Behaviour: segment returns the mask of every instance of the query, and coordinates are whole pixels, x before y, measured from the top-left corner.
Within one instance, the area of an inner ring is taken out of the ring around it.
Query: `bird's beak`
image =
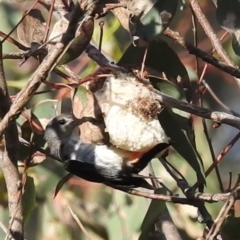
[[[74,119],[76,126],[82,125],[83,123],[88,122],[93,123],[94,124],[99,123],[95,118],[91,117],[82,117],[81,119],[77,119],[77,118]]]
[[[74,118],[72,122],[73,126],[77,127],[78,126],[79,126],[84,122],[80,119]]]

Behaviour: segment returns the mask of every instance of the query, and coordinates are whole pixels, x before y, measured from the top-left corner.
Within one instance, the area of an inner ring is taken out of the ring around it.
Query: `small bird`
[[[140,187],[151,189],[155,188],[147,182],[144,178],[149,178],[139,175],[138,173],[145,168],[150,161],[169,147],[172,143],[160,143],[146,153],[142,154],[142,153],[137,154],[116,148],[112,145],[96,145],[83,143],[80,139],[80,131],[78,126],[81,124],[81,119],[77,119],[71,114],[61,114],[50,121],[46,127],[45,132],[45,137],[51,154],[61,159],[67,171],[75,175],[88,181],[100,183],[110,186],[116,189],[128,189]]]

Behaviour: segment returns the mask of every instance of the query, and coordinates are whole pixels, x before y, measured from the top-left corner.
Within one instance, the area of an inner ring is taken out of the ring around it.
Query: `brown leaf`
[[[54,10],[62,17],[66,14],[70,12],[71,10],[71,6],[72,0],[63,0],[65,1],[59,0],[55,0],[54,3]],[[39,3],[42,5],[49,11],[51,7],[52,1],[53,0],[41,0]]]
[[[133,28],[135,27],[133,23],[132,24],[129,18],[131,14],[134,18],[138,19],[145,13],[155,4],[157,0],[130,0],[132,1],[124,0],[119,0],[119,3],[123,4],[127,4],[127,8],[122,8],[124,7],[118,8],[113,8],[115,9],[111,10],[112,12],[117,18],[121,24],[123,28],[129,32]]]
[[[92,117],[96,119],[99,123],[98,125],[93,125],[92,123],[88,122],[84,123],[79,127],[81,132],[81,140],[86,143],[101,144],[107,144],[109,141],[108,135],[105,132],[105,126],[101,110],[94,96],[91,92],[87,90],[83,87],[79,87],[76,94],[72,92],[73,106],[73,111],[74,115],[78,118],[87,117]]]
[[[49,36],[50,43],[54,44],[60,41],[62,37],[62,36],[66,31],[68,27],[69,23],[69,21],[65,17],[59,20],[55,23]]]
[[[36,9],[32,9],[19,25],[17,28],[17,34],[19,42],[21,43],[25,46],[29,47],[34,43],[41,44],[45,34],[46,24],[42,14],[40,10]]]
[[[121,24],[123,28],[129,32],[129,13],[128,9],[122,8],[115,8],[111,10],[111,11],[117,18]],[[126,2],[124,1],[119,1],[124,3]]]

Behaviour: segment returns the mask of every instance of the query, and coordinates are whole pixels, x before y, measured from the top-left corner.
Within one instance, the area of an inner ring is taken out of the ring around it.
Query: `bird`
[[[110,144],[108,145],[98,145],[85,143],[80,140],[80,133],[79,126],[82,122],[81,119],[77,119],[73,114],[63,113],[53,118],[47,125],[45,129],[45,139],[52,155],[58,157],[62,162],[65,170],[81,178],[91,182],[102,183],[116,189],[131,189],[140,187],[148,189],[156,189],[146,181],[145,178],[150,178],[139,175],[139,172],[143,170],[152,159],[161,153],[162,153],[173,143],[160,143],[145,153],[137,154],[122,150]]]

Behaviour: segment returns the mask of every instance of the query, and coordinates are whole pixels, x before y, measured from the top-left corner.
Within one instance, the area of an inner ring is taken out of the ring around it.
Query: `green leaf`
[[[148,237],[149,233],[154,226],[154,224],[158,221],[159,217],[163,214],[166,209],[166,202],[157,200],[152,200],[147,212],[142,223],[141,228],[141,235],[140,235],[138,240],[143,240],[148,239]],[[160,188],[155,190],[155,194],[167,194],[166,190],[162,188]]]
[[[174,109],[165,109],[160,113],[159,117],[159,121],[164,130],[167,135],[167,136],[171,138],[171,140],[175,142],[173,146],[174,149],[180,154],[182,158],[184,158],[195,171],[197,175],[197,179],[203,182],[205,182],[205,177],[202,159],[200,157],[195,148],[190,136],[189,135],[190,130],[189,127],[189,118],[185,116],[181,116],[180,114],[174,112]],[[182,112],[181,111],[182,115],[186,113]]]
[[[26,222],[29,218],[31,214],[35,207],[36,201],[36,196],[34,180],[32,177],[28,176],[24,187],[23,200],[23,212],[24,222]]]
[[[194,132],[191,125],[190,118],[190,114],[174,108],[173,109],[169,109],[165,108],[159,115],[159,121],[164,130],[167,135],[171,140],[175,142],[173,147],[189,164],[195,171],[197,175],[197,179],[205,182],[205,177],[203,165],[203,162],[197,151],[194,146],[195,146],[194,137]],[[156,80],[153,86],[162,92],[182,101],[186,101],[184,92],[181,88],[170,82],[165,80]],[[154,81],[152,79],[151,83]]]
[[[142,15],[140,19],[136,24],[135,28],[132,33],[133,33],[133,36],[136,36],[147,41],[152,41],[159,38],[160,35],[168,26],[176,12],[178,4],[178,0],[157,0],[155,4],[152,7],[147,13]]]
[[[181,88],[176,85],[168,80],[163,79],[159,79],[151,77],[150,80],[151,84],[157,89],[173,97],[174,98],[185,101],[185,97],[184,93]]]
[[[204,183],[205,183],[205,176],[203,162],[200,156],[195,148],[194,130],[192,126],[190,118],[190,114],[179,110],[174,108],[173,109],[169,109],[165,108],[159,115],[159,121],[165,132],[170,139],[176,143],[172,146],[189,164],[195,171],[197,175],[197,179]],[[186,101],[185,94],[182,88],[169,81],[156,79],[151,79],[151,82],[154,87],[162,92],[182,101]]]
[[[164,73],[169,80],[177,85],[178,83],[177,78],[179,77],[181,81],[182,86],[187,96],[187,99],[191,99],[190,93],[191,87],[190,81],[186,70],[184,66],[178,56],[166,42],[162,40],[156,42],[151,42],[148,48],[148,51],[145,63],[146,68],[152,69],[160,74]],[[138,68],[141,66],[145,50],[145,47],[135,47],[132,43],[124,53],[122,57],[117,64],[124,66],[128,66]]]
[[[50,119],[54,117],[60,113],[60,105],[58,104],[58,100],[54,100],[49,99],[41,101],[32,107],[32,112],[34,113],[41,123],[42,123],[41,119]],[[44,127],[44,124],[43,125]]]
[[[87,106],[88,100],[87,94],[89,93],[92,94],[91,92],[84,87],[83,86],[79,86],[76,90],[73,96],[73,98],[77,97],[81,103],[83,108]]]
[[[79,57],[86,48],[91,40],[94,28],[94,21],[91,17],[90,19],[82,23],[82,26],[80,27],[78,35],[71,44],[66,52],[63,56],[61,60],[59,61],[58,65],[61,65],[66,64],[70,62]]]

